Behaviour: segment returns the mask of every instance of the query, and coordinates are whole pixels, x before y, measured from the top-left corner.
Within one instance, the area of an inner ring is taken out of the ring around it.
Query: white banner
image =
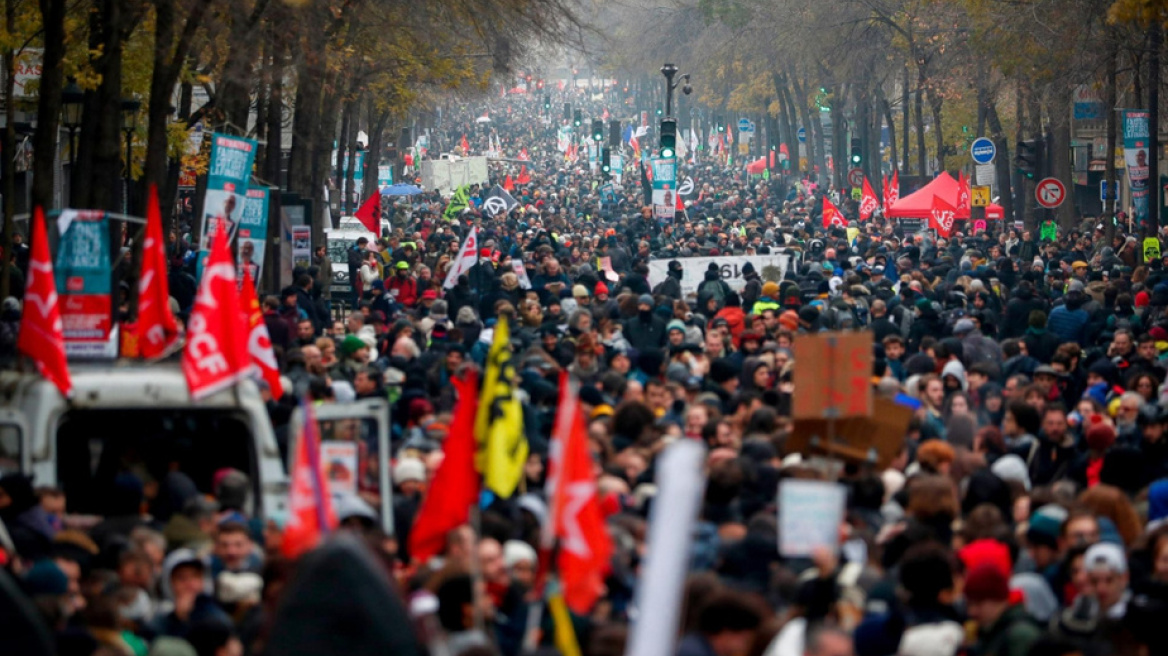
[[[783,276],[794,261],[795,253],[779,249],[779,252],[768,255],[752,255],[728,256],[675,258],[682,264],[683,272],[681,283],[682,294],[686,295],[697,292],[697,288],[704,279],[708,266],[712,262],[718,265],[722,278],[733,290],[740,291],[746,283],[741,270],[743,265],[750,261],[757,273],[761,276],[764,267],[771,266],[778,267]],[[652,288],[666,279],[669,261],[672,259],[657,259],[649,261],[649,283]]]
[[[698,441],[682,440],[667,447],[660,457],[655,480],[658,489],[650,514],[645,560],[641,570],[641,577],[636,586],[632,627],[625,654],[629,656],[671,656],[676,653],[676,643],[687,569],[690,561],[694,525],[705,489],[704,461],[707,451]]]
[[[477,227],[473,227],[459,250],[460,256],[452,265],[443,284],[443,289],[451,289],[455,287],[459,276],[468,271],[478,263],[478,256]]]

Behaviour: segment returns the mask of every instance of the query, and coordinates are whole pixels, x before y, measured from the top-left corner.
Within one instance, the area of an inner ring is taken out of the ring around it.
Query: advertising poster
[[[1149,126],[1150,114],[1147,110],[1123,110],[1123,133],[1125,162],[1134,210],[1134,218],[1137,223],[1142,223],[1149,218],[1149,169],[1148,160],[1150,156]]]
[[[60,311],[67,355],[83,357],[117,357],[117,340],[111,340],[112,321],[111,268],[109,241],[109,223],[105,211],[89,211],[64,210],[59,218],[58,227],[61,235],[54,267],[57,288],[60,299]]]
[[[265,255],[269,208],[269,190],[265,187],[248,187],[237,230],[238,248],[238,258],[237,262],[240,281],[245,268],[249,273],[255,285],[259,287]]]
[[[211,242],[220,221],[224,222],[229,244],[236,236],[244,206],[247,201],[246,194],[257,148],[256,140],[216,133],[212,135],[211,154],[207,177],[207,189],[205,194],[201,221],[200,236],[199,270],[209,251]]]
[[[660,222],[668,223],[673,221],[676,210],[677,176],[676,158],[652,158],[651,163],[653,176],[652,183],[653,216]]]
[[[312,248],[311,241],[311,226],[297,225],[291,226],[292,236],[292,255],[294,267],[302,267],[307,268],[311,263]]]
[[[356,442],[328,440],[320,442],[320,461],[322,469],[322,474],[330,493],[335,494],[343,493],[350,494],[357,494],[358,464],[358,446]]]

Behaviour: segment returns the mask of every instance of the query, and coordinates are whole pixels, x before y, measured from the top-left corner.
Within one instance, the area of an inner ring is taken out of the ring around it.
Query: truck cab
[[[180,470],[191,478],[201,493],[211,493],[214,473],[228,466],[247,473],[252,483],[250,512],[262,518],[287,514],[288,479],[276,438],[263,401],[256,385],[249,380],[195,403],[191,400],[184,376],[177,363],[71,363],[74,398],[64,399],[54,386],[34,372],[0,372],[0,474],[16,470],[33,474],[36,486],[57,486],[65,491],[71,513],[101,515],[106,490],[119,472],[129,470],[141,477],[148,493],[169,471]]]

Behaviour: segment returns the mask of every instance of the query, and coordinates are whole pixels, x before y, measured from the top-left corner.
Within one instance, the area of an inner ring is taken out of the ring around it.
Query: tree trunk
[[[1160,153],[1159,130],[1159,95],[1161,79],[1160,65],[1163,42],[1163,24],[1158,16],[1149,29],[1149,78],[1148,87],[1149,127],[1149,183],[1150,196],[1148,204],[1149,212],[1147,223],[1147,234],[1155,234],[1159,230],[1162,201],[1159,168]]]
[[[1003,224],[1008,223],[1014,216],[1014,204],[1010,174],[1011,168],[1010,164],[1011,160],[1008,141],[1001,124],[1000,117],[992,101],[986,104],[984,108],[986,121],[990,131],[989,136],[994,141],[997,153],[995,158],[996,176],[998,182],[1000,201],[1003,208]]]
[[[355,131],[353,127],[353,104],[352,100],[347,100],[341,113],[341,120],[340,135],[337,142],[334,170],[335,175],[334,185],[340,197],[339,207],[342,215],[348,215],[348,198],[351,194],[351,188],[347,186],[348,182],[348,156],[352,150],[351,145]]]
[[[925,142],[925,133],[923,115],[923,88],[918,86],[915,94],[914,103],[914,114],[916,134],[917,150],[917,174],[926,177],[928,168],[926,164],[927,150]],[[918,77],[918,84],[923,83]]]
[[[61,109],[61,92],[64,85],[64,75],[63,62],[66,48],[64,23],[67,4],[62,0],[40,0],[40,8],[43,30],[42,70],[37,112],[37,130],[33,138],[33,151],[37,154],[33,163],[33,206],[52,207],[55,182],[55,157],[43,157],[44,153],[57,153],[58,134]]]
[[[273,185],[286,186],[286,181],[281,180],[282,147],[283,135],[282,129],[283,119],[283,79],[285,68],[285,48],[281,41],[273,35],[269,38],[273,49],[268,91],[269,95],[266,105],[267,138],[268,144],[265,150],[265,158],[262,171],[266,180]]]
[[[348,215],[353,212],[353,204],[355,196],[355,171],[357,155],[357,135],[360,127],[359,116],[359,106],[356,99],[348,100],[350,119],[348,153],[344,168],[344,188],[345,194],[342,200],[344,204],[344,214]]]
[[[1071,144],[1072,135],[1070,113],[1064,110],[1051,112],[1051,130],[1053,138],[1050,149],[1052,160],[1049,170],[1052,176],[1062,181],[1070,194],[1074,189]],[[1073,198],[1067,198],[1054,212],[1059,226],[1065,231],[1075,228],[1077,212]],[[1067,108],[1072,106],[1071,89],[1068,85],[1055,85],[1053,89],[1052,108]]]
[[[16,103],[14,98],[16,63],[16,52],[7,49],[2,57],[5,74],[5,83],[4,88],[6,124],[0,144],[0,153],[6,154],[0,160],[0,178],[3,182],[3,206],[4,212],[3,245],[3,262],[0,262],[0,298],[8,298],[10,289],[10,272],[8,264],[12,261],[12,252],[13,228],[15,212],[15,129]],[[5,28],[10,34],[15,26],[15,0],[5,0]]]
[[[1115,161],[1117,138],[1118,117],[1115,108],[1117,104],[1118,86],[1118,43],[1113,30],[1109,30],[1108,65],[1107,79],[1105,81],[1106,94],[1104,106],[1107,111],[1106,136],[1107,142],[1105,157],[1105,171],[1104,180],[1108,188],[1107,200],[1103,202],[1103,221],[1107,243],[1111,243],[1116,231],[1115,218],[1117,201],[1119,197]]]
[[[885,96],[881,87],[877,85],[877,92],[880,105],[884,120],[888,127],[890,154],[890,164],[893,169],[898,168],[899,158],[898,145],[894,118],[889,101]],[[881,188],[877,190],[877,194],[883,194],[883,175],[881,175]],[[873,179],[874,186],[878,182]],[[881,166],[881,174],[883,170]]]
[[[906,62],[903,70],[902,93],[902,108],[903,140],[904,148],[902,169],[909,175],[911,168],[911,162],[910,153],[912,140],[910,134],[910,92],[909,90],[910,78],[909,68]]]
[[[1037,94],[1032,86],[1027,89],[1026,98],[1026,115],[1025,124],[1027,132],[1032,139],[1043,140],[1041,105]],[[1025,186],[1025,200],[1028,211],[1024,221],[1025,228],[1033,231],[1039,225],[1038,208],[1035,198],[1035,190],[1037,181],[1043,177],[1050,164],[1048,157],[1043,156],[1042,169],[1036,175],[1034,180],[1029,181]]]
[[[89,203],[82,207],[112,211],[121,211],[123,180],[131,162],[122,162],[121,143],[122,114],[121,110],[122,90],[122,61],[123,47],[122,28],[124,7],[121,0],[98,0],[97,6],[101,32],[101,50],[94,63],[95,71],[101,75],[101,82],[95,93],[95,101],[90,108],[96,115],[96,129],[89,138],[94,143],[92,175],[89,180]],[[112,240],[111,247],[116,254],[121,245],[119,240]]]
[[[926,90],[933,121],[933,131],[935,140],[937,172],[945,171],[945,161],[946,155],[945,150],[945,141],[943,129],[942,114],[943,98],[930,87]]]

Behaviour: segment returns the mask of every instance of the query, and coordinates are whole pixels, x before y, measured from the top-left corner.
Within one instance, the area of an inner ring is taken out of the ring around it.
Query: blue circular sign
[[[800,143],[806,143],[806,129],[801,127],[797,132],[797,138]]]
[[[975,140],[971,145],[970,152],[975,163],[980,164],[988,164],[992,162],[996,154],[996,148],[993,141],[984,137],[982,137]]]

